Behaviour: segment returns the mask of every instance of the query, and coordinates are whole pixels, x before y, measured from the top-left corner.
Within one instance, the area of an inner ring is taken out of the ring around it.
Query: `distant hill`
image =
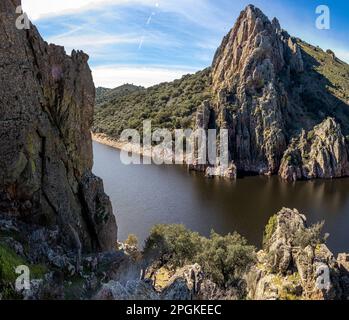
[[[123,85],[113,89],[101,87],[96,88],[96,105],[97,107],[106,102],[108,102],[112,100],[121,96],[130,94],[136,91],[138,91],[144,89],[143,87],[130,84],[125,84]]]
[[[178,80],[172,82],[160,84],[146,89],[141,87],[137,87],[128,85],[119,87],[112,90],[97,88],[97,104],[93,129],[94,133],[104,133],[112,137],[117,139],[123,130],[129,128],[141,129],[143,120],[151,119],[154,126],[159,126],[171,129],[186,127],[190,127],[194,125],[194,116],[198,106],[205,100],[211,98],[210,89],[210,68],[209,68],[192,75],[187,75]]]

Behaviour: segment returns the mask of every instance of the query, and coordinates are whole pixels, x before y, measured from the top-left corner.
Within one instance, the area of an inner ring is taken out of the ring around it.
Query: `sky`
[[[176,79],[185,74],[192,73],[211,65],[214,54],[222,39],[233,26],[240,12],[250,3],[260,8],[271,19],[277,16],[282,27],[292,35],[325,49],[332,49],[338,57],[349,63],[349,0],[343,0],[188,0],[22,0],[23,8],[47,42],[64,46],[68,54],[74,49],[84,50],[90,57],[89,63],[93,74],[95,85],[112,88],[127,83],[148,87],[155,84]],[[316,8],[320,5],[327,5],[330,10],[330,30],[320,30],[316,28]]]

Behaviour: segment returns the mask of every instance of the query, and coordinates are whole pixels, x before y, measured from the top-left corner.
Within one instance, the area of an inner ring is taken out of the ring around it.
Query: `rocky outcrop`
[[[135,280],[127,281],[126,285],[122,285],[120,282],[112,280],[106,284],[104,284],[100,290],[94,298],[96,300],[159,300],[159,296],[155,290],[150,282],[139,280]]]
[[[152,261],[143,276],[139,277],[139,272],[126,273],[127,277],[120,276],[121,270],[130,270],[129,263],[119,265],[116,277],[103,285],[97,292],[94,299],[123,300],[235,300],[243,299],[262,300],[346,300],[349,296],[349,255],[342,253],[336,259],[325,243],[327,236],[322,233],[323,224],[308,226],[306,217],[295,209],[284,208],[271,218],[266,228],[263,247],[257,254],[257,259],[241,276],[230,283],[223,286],[213,282],[210,271],[195,263],[173,269],[171,265],[162,265],[160,260]]]
[[[234,27],[224,39],[215,56],[212,67],[213,90],[215,98],[214,107],[217,115],[216,120],[218,128],[229,128],[229,147],[231,158],[235,163],[239,171],[252,172],[263,174],[270,174],[277,173],[283,153],[286,148],[287,142],[283,110],[287,110],[288,96],[286,89],[290,80],[290,73],[301,73],[303,69],[303,63],[301,51],[296,42],[283,30],[275,18],[272,22],[259,10],[250,4],[240,15]]]
[[[206,171],[205,172],[205,176],[208,178],[221,177],[232,180],[236,180],[237,176],[237,171],[236,167],[234,163],[231,163],[228,167],[219,165],[214,167],[207,167]]]
[[[332,118],[329,118],[309,132],[303,131],[299,136],[293,140],[284,155],[279,172],[280,176],[284,179],[290,181],[294,181],[302,179],[328,178],[337,178],[349,175],[349,155],[346,140],[341,131],[340,125]]]
[[[113,249],[117,239],[117,229],[109,198],[104,194],[102,182],[91,173],[93,161],[90,129],[92,124],[95,92],[87,55],[79,51],[73,51],[69,57],[62,47],[46,43],[40,36],[34,25],[30,24],[30,28],[21,30],[16,28],[16,8],[21,1],[2,0],[0,4],[0,116],[0,153],[0,214],[10,219],[18,219],[27,223],[57,230],[62,249],[69,251],[73,247],[77,257],[83,252]]]
[[[321,230],[320,225],[308,227],[306,223],[306,218],[296,210],[286,209],[282,209],[273,220],[271,235],[267,238],[264,249],[258,253],[258,262],[252,269],[247,277],[250,298],[257,300],[274,300],[278,299],[295,300],[307,299],[316,300],[345,299],[348,297],[347,284],[348,275],[346,267],[340,268],[341,263],[346,266],[346,255],[341,255],[336,259],[321,239]]]
[[[139,279],[129,280],[123,284],[119,281],[112,280],[102,286],[93,299],[100,300],[169,300],[173,301],[198,300],[228,300],[235,299],[234,290],[229,289],[225,290],[219,287],[214,283],[205,277],[200,265],[196,264],[185,266],[179,269],[165,282],[163,287],[159,287],[154,283],[153,279]]]

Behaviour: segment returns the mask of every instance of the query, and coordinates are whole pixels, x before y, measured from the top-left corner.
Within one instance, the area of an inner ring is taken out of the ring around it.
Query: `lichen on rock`
[[[104,195],[101,183],[97,186],[91,172],[93,163],[92,144],[90,129],[92,124],[95,95],[95,89],[88,63],[88,56],[80,51],[74,51],[68,56],[63,47],[47,43],[42,39],[35,26],[31,24],[29,29],[20,30],[16,28],[16,7],[21,1],[2,0],[0,6],[0,96],[0,138],[1,163],[0,180],[0,211],[2,215],[7,215],[49,228],[59,226],[62,241],[67,248],[72,246],[79,247],[85,252],[97,250],[108,250],[112,248],[117,238],[116,224],[109,200]],[[91,219],[103,206],[104,218],[98,221],[98,227],[95,219]],[[85,179],[86,175],[92,178]]]
[[[346,140],[342,133],[340,125],[332,118],[328,118],[308,132],[303,130],[301,134],[291,142],[283,157],[279,172],[280,176],[284,179],[290,181],[294,181],[304,179],[327,178],[325,179],[344,177],[349,175],[349,155]]]

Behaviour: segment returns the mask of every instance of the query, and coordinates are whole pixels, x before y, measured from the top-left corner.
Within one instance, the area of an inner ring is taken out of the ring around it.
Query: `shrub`
[[[137,247],[138,245],[138,238],[133,234],[129,234],[127,240],[126,238],[125,244],[132,247]]]
[[[310,245],[311,246],[315,247],[319,244],[321,244],[325,242],[325,238],[322,236],[322,232],[324,224],[324,222],[321,222],[316,224],[309,228],[302,228],[297,231],[295,235],[294,241],[294,245],[299,246],[303,248],[305,248]]]
[[[227,286],[240,279],[243,275],[255,261],[255,248],[248,245],[246,239],[241,236],[237,233],[229,234],[225,236],[222,236],[212,231],[211,234],[210,239],[205,242],[204,250],[200,256],[200,263],[203,267],[205,271],[213,280],[213,281],[222,286]]]
[[[265,228],[264,234],[263,237],[263,245],[264,247],[267,246],[273,234],[276,230],[277,222],[277,215],[273,215],[269,220]]]
[[[145,247],[144,251],[146,255],[156,256],[161,259],[163,263],[170,263],[174,268],[182,266],[187,263],[193,262],[192,260],[202,249],[202,239],[198,233],[189,231],[182,225],[155,225],[152,229],[148,238],[145,243]]]
[[[208,277],[221,286],[228,286],[233,282],[240,279],[255,260],[255,248],[248,245],[246,240],[237,233],[229,234],[223,237],[212,231],[210,238],[201,237],[198,233],[188,230],[182,225],[157,225],[152,229],[149,237],[146,241],[144,252],[146,256],[155,257],[161,261],[162,265],[166,264],[174,269],[181,267],[186,264],[199,263]]]

